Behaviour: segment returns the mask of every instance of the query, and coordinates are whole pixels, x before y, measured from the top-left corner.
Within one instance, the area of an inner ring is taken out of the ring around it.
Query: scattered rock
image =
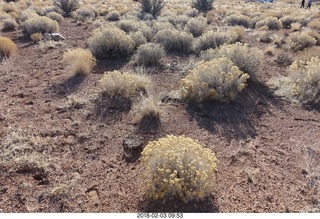
[[[124,153],[126,157],[132,157],[134,151],[137,151],[142,148],[144,141],[143,142],[143,137],[139,135],[133,134],[128,136],[124,139],[123,144]]]

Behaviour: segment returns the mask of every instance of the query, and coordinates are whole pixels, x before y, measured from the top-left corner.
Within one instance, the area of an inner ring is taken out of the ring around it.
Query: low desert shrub
[[[78,0],[54,0],[54,5],[63,11],[66,16],[69,16],[71,13],[72,12],[78,9],[80,5]]]
[[[114,27],[101,27],[94,30],[91,36],[88,41],[90,50],[94,55],[97,59],[113,58],[117,58],[126,57],[133,52],[135,44],[133,40],[123,31],[118,28]]]
[[[226,23],[227,21],[228,25],[235,26],[242,26],[246,28],[252,27],[251,26],[250,18],[247,16],[240,14],[234,14],[232,15],[231,15],[226,18]]]
[[[202,199],[206,196],[210,195],[215,177],[215,173],[217,170],[217,165],[218,161],[214,153],[209,149],[204,147],[197,141],[187,137],[181,136],[169,135],[156,141],[149,142],[143,151],[141,160],[145,166],[145,178],[146,196],[147,198],[160,199],[169,196],[177,197],[186,202],[195,199]]]
[[[264,31],[260,33],[259,32],[259,36],[258,38],[260,42],[266,43],[270,43],[272,41],[271,34],[269,31]]]
[[[206,12],[212,9],[213,9],[213,4],[214,0],[192,0],[192,6],[198,10],[202,12]]]
[[[88,7],[82,7],[78,9],[73,13],[72,14],[73,18],[77,19],[75,20],[85,21],[90,20],[94,20],[96,16],[96,12],[92,9]]]
[[[312,29],[310,30],[306,30],[305,33],[306,33],[310,36],[316,40],[316,45],[320,45],[320,33],[317,31]]]
[[[259,28],[263,26],[267,26],[268,28],[268,30],[278,30],[282,28],[282,23],[277,19],[279,18],[273,17],[268,17],[264,19],[257,22],[255,26],[257,28]]]
[[[147,41],[147,40],[141,31],[136,31],[138,32],[133,32],[129,33],[130,38],[134,41],[135,48],[137,48],[142,45],[148,42]]]
[[[153,96],[144,97],[143,95],[142,100],[140,100],[135,106],[134,104],[134,109],[133,111],[137,112],[141,117],[140,121],[143,122],[156,122],[160,123],[160,119],[162,111],[158,102],[160,102]]]
[[[205,30],[207,26],[207,22],[205,18],[191,18],[187,23],[185,29],[191,33],[194,37],[199,37]]]
[[[291,30],[294,32],[299,31],[301,28],[301,24],[299,22],[295,22],[291,24]]]
[[[31,18],[37,18],[40,16],[34,11],[29,9],[25,9],[27,10],[22,11],[19,17],[19,21],[22,22],[23,22]]]
[[[283,52],[279,54],[275,57],[274,61],[277,65],[284,66],[288,66],[292,64],[293,63],[293,59],[287,52]]]
[[[184,52],[188,53],[191,49],[193,38],[192,34],[184,32],[185,31],[180,31],[173,29],[170,29],[166,30],[162,30],[157,33],[154,37],[154,42],[158,43],[164,46],[164,48],[168,51]]]
[[[19,26],[17,22],[12,18],[8,18],[6,19],[0,19],[0,23],[4,24],[3,25],[3,26],[2,30],[7,31],[16,30],[18,27]]]
[[[320,30],[320,22],[318,21],[314,21],[316,20],[312,21],[308,23],[308,27],[312,29]]]
[[[59,22],[57,23],[62,23],[62,22],[64,19],[64,17],[60,14],[56,12],[52,11],[54,12],[50,12],[46,14],[46,17],[51,18],[49,19]]]
[[[165,1],[163,0],[139,0],[141,8],[141,11],[147,13],[151,14],[155,18],[160,15],[161,12],[165,5]]]
[[[0,60],[7,58],[8,58],[16,52],[17,48],[16,44],[10,39],[6,37],[1,37],[0,35]]]
[[[137,21],[129,20],[123,20],[119,21],[117,25],[119,28],[127,33],[132,32],[138,31],[140,27],[140,25],[141,23]]]
[[[228,44],[235,43],[238,38],[238,37],[237,33],[233,31],[217,32],[212,31],[208,31],[195,40],[193,46],[194,50],[196,53],[200,53],[202,51],[212,48],[216,48],[224,44]]]
[[[271,88],[275,89],[275,94],[284,98],[296,104],[308,105],[317,104],[320,102],[320,61],[319,57],[313,57],[308,61],[295,61],[289,68],[289,72],[288,76],[283,76],[272,78],[268,83]]]
[[[206,61],[218,58],[226,57],[230,59],[235,65],[239,67],[240,70],[250,75],[251,79],[255,79],[256,77],[256,73],[260,70],[261,64],[262,66],[263,55],[262,51],[258,49],[253,47],[249,48],[248,44],[243,44],[238,42],[232,45],[224,45],[216,49],[212,49],[202,52],[201,51],[200,57]]]
[[[133,96],[138,92],[147,93],[149,85],[150,85],[151,81],[149,77],[145,75],[141,75],[130,73],[123,73],[119,71],[112,71],[110,72],[106,72],[103,76],[99,81],[102,91],[102,93],[107,94],[111,96],[119,96],[127,98],[129,98]]]
[[[96,63],[96,61],[92,54],[89,50],[80,48],[77,48],[66,52],[65,53],[63,57],[64,61],[70,66],[74,74],[83,75],[87,75],[91,72],[93,68]]]
[[[298,20],[298,19],[290,15],[288,15],[279,19],[282,24],[284,28],[289,29],[291,28],[291,24],[299,21]]]
[[[117,11],[112,11],[107,14],[106,19],[110,21],[116,21],[120,20],[120,16],[121,16],[119,12]]]
[[[133,61],[136,65],[151,66],[157,66],[161,65],[162,59],[165,57],[166,53],[162,45],[154,43],[146,43],[148,44],[141,45],[137,50],[134,56],[133,57]]]
[[[185,12],[185,16],[186,15],[189,17],[197,17],[199,13],[199,11],[197,9],[193,8]]]
[[[40,16],[34,18],[30,18],[23,22],[21,26],[24,31],[28,34],[30,35],[34,33],[43,33],[47,32],[49,33],[56,32],[59,30],[59,26],[58,22],[50,19],[51,18]]]
[[[190,72],[182,81],[181,96],[182,98],[198,102],[215,100],[227,102],[234,100],[237,94],[241,92],[246,86],[246,82],[249,77],[249,75],[243,72],[236,66],[233,63],[229,58],[219,58],[207,62],[203,62],[193,69]]]
[[[288,42],[290,47],[292,51],[297,52],[295,51],[303,50],[306,48],[311,47],[315,45],[317,41],[312,37],[306,33],[302,32],[297,32],[290,34],[288,38]]]

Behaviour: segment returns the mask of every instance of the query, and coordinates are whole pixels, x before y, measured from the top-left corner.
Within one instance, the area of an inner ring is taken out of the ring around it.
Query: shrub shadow
[[[218,206],[216,205],[214,197],[207,197],[203,200],[201,201],[193,200],[195,201],[190,201],[187,203],[185,203],[178,198],[163,199],[155,200],[150,200],[148,199],[140,202],[138,208],[140,213],[141,212],[173,212],[194,213],[218,213],[219,211]]]
[[[53,86],[53,92],[59,96],[63,96],[76,92],[84,80],[85,78],[85,76],[76,74],[65,80],[61,83],[57,85]]]
[[[108,123],[112,123],[116,121],[122,120],[122,116],[126,114],[128,114],[132,107],[132,100],[129,98],[124,97],[119,95],[115,95],[111,96],[107,94],[103,93],[100,94],[98,99],[96,99],[95,116],[97,119],[101,119],[103,122]]]
[[[148,117],[146,116],[141,119],[137,125],[137,131],[141,133],[156,133],[160,130],[161,126],[161,122],[159,118],[152,117]]]
[[[264,84],[257,82],[249,82],[248,88],[243,92],[237,96],[236,100],[230,103],[213,102],[201,103],[189,103],[185,106],[190,116],[190,120],[194,119],[198,122],[199,126],[204,128],[213,133],[217,132],[223,136],[229,141],[235,139],[237,140],[246,139],[249,137],[255,138],[256,134],[256,126],[264,113],[268,113],[272,114],[273,113],[269,110],[270,106],[275,106],[279,108],[282,108],[281,100],[273,96],[269,89]]]
[[[95,67],[93,69],[93,74],[102,74],[107,71],[112,71],[117,70],[121,68],[126,64],[127,64],[127,60],[125,59],[109,59],[105,60],[97,60]]]

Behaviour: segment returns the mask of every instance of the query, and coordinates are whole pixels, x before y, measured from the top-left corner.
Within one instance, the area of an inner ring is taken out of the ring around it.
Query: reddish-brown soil
[[[67,17],[61,25],[61,34],[66,37],[63,45],[43,52],[19,31],[3,33],[3,35],[12,39],[18,46],[17,54],[11,59],[11,71],[0,75],[0,138],[5,139],[12,131],[23,130],[24,136],[36,136],[39,142],[33,145],[33,152],[46,158],[48,168],[22,165],[18,162],[9,161],[0,167],[0,209],[4,212],[135,212],[154,211],[163,212],[301,212],[319,209],[319,171],[314,167],[319,166],[320,150],[320,106],[307,109],[294,105],[273,96],[264,83],[269,77],[279,74],[285,74],[285,68],[277,66],[271,61],[273,57],[265,55],[264,65],[259,74],[259,82],[250,82],[248,88],[231,104],[217,103],[199,105],[170,101],[162,103],[161,125],[152,129],[139,124],[137,116],[128,110],[120,111],[105,104],[108,109],[101,117],[101,104],[97,82],[105,71],[112,70],[133,71],[134,67],[125,60],[109,60],[99,62],[93,73],[86,78],[74,77],[63,62],[62,55],[67,49],[85,46],[93,27],[87,24],[79,25]],[[183,135],[196,139],[214,151],[219,161],[216,183],[212,195],[202,202],[181,203],[176,200],[149,201],[144,199],[143,193],[144,183],[142,179],[143,168],[136,155],[130,160],[124,160],[122,142],[127,136],[134,134],[142,135],[145,142],[163,137],[168,134]],[[182,75],[177,66],[190,63],[197,57],[181,57],[173,55],[165,59],[165,67],[151,74],[154,83],[152,93],[161,94],[177,88]],[[67,95],[74,95],[87,100],[84,105],[77,107],[66,107]],[[253,37],[246,37],[242,40],[263,49],[267,45],[258,43]],[[63,188],[61,192],[55,192],[59,186]]]

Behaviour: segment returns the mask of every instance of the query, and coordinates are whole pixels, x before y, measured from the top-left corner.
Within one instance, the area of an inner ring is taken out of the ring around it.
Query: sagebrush
[[[92,70],[96,62],[95,58],[89,50],[80,48],[76,48],[65,53],[63,58],[65,62],[69,65],[74,73],[75,74],[81,75],[85,75],[89,74]]]
[[[17,48],[16,44],[10,39],[6,37],[0,37],[0,60],[4,59],[5,58],[9,58],[11,56],[16,52]]]

